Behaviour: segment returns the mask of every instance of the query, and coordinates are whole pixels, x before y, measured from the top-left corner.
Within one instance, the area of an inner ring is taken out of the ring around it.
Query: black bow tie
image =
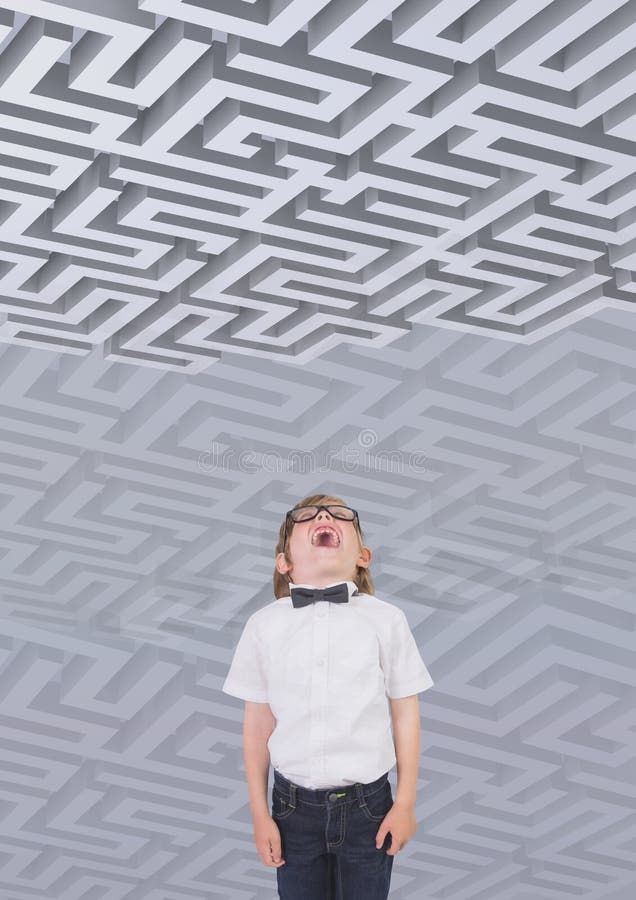
[[[349,601],[349,595],[347,583],[343,582],[324,589],[315,589],[299,587],[291,587],[290,591],[293,607],[298,608],[306,606],[317,601],[323,600],[336,603],[345,603]]]

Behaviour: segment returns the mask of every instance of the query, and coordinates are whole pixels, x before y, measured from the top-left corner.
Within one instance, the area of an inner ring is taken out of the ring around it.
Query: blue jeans
[[[329,789],[310,789],[294,784],[275,769],[272,790],[272,817],[278,826],[281,837],[281,857],[286,863],[276,869],[279,896],[280,900],[384,900],[388,897],[393,859],[387,852],[391,844],[391,836],[388,832],[380,849],[376,848],[376,836],[381,823],[393,804],[392,793],[387,771],[372,783],[362,783]]]

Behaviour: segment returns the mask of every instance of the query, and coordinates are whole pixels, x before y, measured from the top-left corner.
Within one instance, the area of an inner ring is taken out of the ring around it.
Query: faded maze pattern
[[[90,900],[101,896],[143,900],[275,900],[275,873],[261,865],[254,847],[242,752],[243,703],[220,692],[244,619],[272,599],[273,542],[285,510],[317,483],[339,490],[359,512],[373,560],[376,593],[402,607],[436,683],[422,698],[422,754],[417,811],[418,831],[395,860],[392,893],[406,900],[634,900],[634,743],[634,589],[636,316],[608,309],[530,348],[428,327],[380,352],[354,347],[344,360],[336,349],[300,369],[262,359],[222,362],[189,379],[173,373],[19,348],[0,348],[6,430],[2,433],[0,570],[0,900]],[[317,462],[345,445],[369,450],[354,470],[335,465],[325,475],[236,466],[240,450],[285,454],[315,446]],[[425,472],[372,465],[379,450],[424,451]],[[225,472],[210,450],[212,441],[232,450]]]
[[[635,300],[635,80],[636,3],[622,0],[499,1],[269,0],[199,3],[171,0],[45,2],[15,0],[0,11],[0,300],[2,341],[193,373],[205,369],[225,351],[304,363],[341,344],[378,348],[389,345],[421,322],[531,344],[606,306],[632,310]]]
[[[395,861],[390,900],[634,900],[635,800],[636,382],[634,292],[636,157],[636,2],[511,2],[208,0],[78,0],[62,3],[19,0],[0,9],[0,799],[0,900],[276,900],[276,877],[255,854],[242,751],[243,703],[220,692],[239,633],[251,612],[270,602],[275,535],[285,510],[313,488],[336,490],[360,511],[377,593],[403,608],[436,684],[422,696],[422,747],[416,833]],[[324,471],[288,464],[309,449]]]

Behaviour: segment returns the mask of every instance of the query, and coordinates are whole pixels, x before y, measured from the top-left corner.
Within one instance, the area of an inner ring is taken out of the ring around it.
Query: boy
[[[434,685],[401,609],[375,596],[368,568],[372,554],[364,544],[358,516],[341,498],[317,494],[302,499],[287,514],[279,533],[273,586],[277,600],[256,611],[247,620],[222,691],[245,700],[243,735],[246,774],[257,850],[264,865],[276,868],[280,900],[322,900],[333,895],[332,866],[341,900],[365,896],[366,900],[387,900],[394,857],[416,831],[415,804],[420,745],[419,693]],[[266,800],[270,761],[274,769],[271,816]],[[397,761],[397,789],[394,801],[387,773]]]

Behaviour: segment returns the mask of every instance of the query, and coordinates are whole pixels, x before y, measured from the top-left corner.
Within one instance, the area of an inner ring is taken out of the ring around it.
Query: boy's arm
[[[397,762],[397,788],[394,803],[403,806],[415,807],[420,751],[420,735],[421,727],[418,694],[390,700],[394,742]]]
[[[259,703],[245,700],[245,711],[243,727],[243,745],[246,777],[248,785],[250,807],[253,819],[265,815],[270,815],[267,795],[270,758],[267,742],[274,729],[276,722],[275,718],[268,703]]]

